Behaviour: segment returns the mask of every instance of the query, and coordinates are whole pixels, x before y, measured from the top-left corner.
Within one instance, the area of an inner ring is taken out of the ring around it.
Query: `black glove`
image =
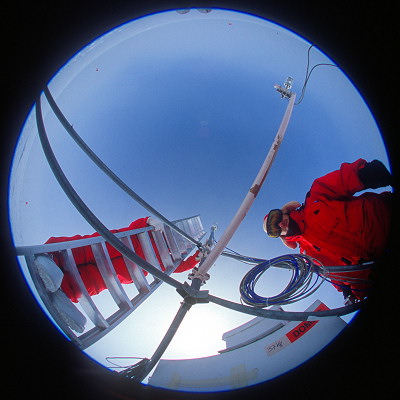
[[[386,168],[383,163],[377,160],[373,160],[373,161],[366,164],[364,168],[360,169],[358,173],[360,179],[366,189],[368,188],[375,189],[380,187],[384,187],[389,185],[393,186],[393,178],[389,171]]]

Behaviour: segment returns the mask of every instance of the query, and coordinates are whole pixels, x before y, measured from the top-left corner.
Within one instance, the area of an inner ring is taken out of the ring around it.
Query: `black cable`
[[[114,367],[110,366],[107,368],[124,368],[124,369],[132,367],[132,366],[137,364],[139,363],[134,364],[130,364],[126,366],[122,366],[112,361],[109,360],[114,359],[135,359],[142,360],[146,359],[143,357],[125,356],[107,356],[106,358],[105,356],[106,361],[114,365]]]
[[[123,370],[117,373],[127,378],[135,379],[135,377],[142,374],[149,362],[149,359],[145,358],[142,359],[142,360],[135,364],[130,366],[127,368]]]
[[[312,73],[315,69],[316,68],[320,66],[325,66],[338,67],[337,65],[326,63],[320,63],[313,66],[310,72],[307,71],[309,71],[310,57],[310,52],[311,48],[315,45],[312,44],[309,48],[308,50],[307,59],[307,64],[305,80],[303,86],[301,94],[299,100],[295,104],[295,105],[299,105],[302,101],[304,97],[306,88],[310,77]]]

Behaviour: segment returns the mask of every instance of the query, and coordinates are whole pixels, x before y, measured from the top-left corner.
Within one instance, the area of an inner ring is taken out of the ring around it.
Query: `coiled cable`
[[[315,264],[312,258],[308,256],[299,254],[291,254],[277,257],[258,264],[249,271],[243,278],[239,286],[241,298],[241,301],[249,305],[262,308],[274,305],[281,305],[293,303],[303,299],[309,296],[316,291],[325,280],[325,275],[323,266]],[[292,275],[288,284],[282,292],[274,296],[268,297],[263,297],[255,292],[255,286],[262,275],[272,266],[277,267],[285,268],[292,271]]]

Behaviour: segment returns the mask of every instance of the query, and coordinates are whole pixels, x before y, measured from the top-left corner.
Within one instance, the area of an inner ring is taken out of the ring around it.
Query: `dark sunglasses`
[[[282,231],[281,227],[278,224],[282,222],[284,213],[279,209],[274,209],[269,212],[269,213],[265,222],[265,229],[269,237],[275,238],[279,237]]]

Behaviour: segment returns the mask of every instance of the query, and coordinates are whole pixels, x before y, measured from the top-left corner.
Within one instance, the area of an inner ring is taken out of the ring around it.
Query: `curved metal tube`
[[[70,136],[93,162],[115,183],[132,198],[155,216],[161,220],[172,229],[200,248],[202,247],[202,243],[196,240],[176,226],[170,221],[156,210],[138,195],[113,172],[91,149],[78,134],[68,121],[59,108],[47,87],[45,87],[44,92],[50,106],[55,114]]]
[[[182,284],[161,271],[144,260],[126,246],[108,230],[106,226],[96,217],[79,196],[70,183],[59,165],[53,152],[46,133],[42,116],[40,95],[36,102],[36,118],[39,136],[46,158],[58,182],[71,202],[88,223],[107,241],[117,250],[122,254],[151,274],[176,288],[181,288]]]
[[[355,311],[359,310],[364,302],[360,302],[335,309],[323,311],[296,312],[286,311],[268,310],[256,307],[247,306],[227,300],[212,295],[209,295],[207,299],[211,302],[232,310],[256,316],[280,320],[300,321],[311,320],[316,320],[322,317],[328,317],[345,315]]]

